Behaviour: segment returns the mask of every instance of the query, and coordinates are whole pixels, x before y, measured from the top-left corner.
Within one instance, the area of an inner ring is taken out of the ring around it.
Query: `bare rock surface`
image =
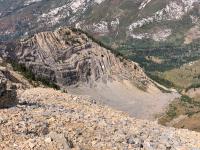
[[[63,86],[76,85],[82,83],[86,83],[91,85],[95,85],[95,81],[100,80],[100,79],[104,82],[115,80],[120,80],[125,79],[135,83],[135,85],[140,87],[147,88],[151,83],[149,79],[142,70],[137,63],[123,59],[122,57],[117,57],[107,49],[102,47],[89,38],[83,33],[79,31],[74,32],[67,28],[58,28],[53,32],[49,31],[36,34],[29,38],[23,39],[19,42],[13,43],[13,50],[8,46],[7,50],[10,54],[10,56],[18,61],[18,63],[23,64],[28,68],[38,77],[44,78],[49,80],[63,87]]]
[[[168,104],[175,98],[179,96],[176,92],[172,93],[164,93],[158,89],[146,75],[141,67],[136,63],[132,61],[124,59],[122,56],[117,56],[107,49],[101,46],[101,43],[95,42],[95,40],[88,38],[82,31],[73,31],[64,27],[63,28],[59,28],[52,32],[50,31],[38,33],[28,38],[8,44],[3,54],[3,56],[7,57],[19,64],[23,65],[34,74],[35,77],[48,83],[53,83],[60,87],[63,91],[67,91],[72,94],[81,95],[89,95],[94,99],[115,108],[129,113],[129,114],[138,118],[154,119],[156,115],[164,111]]]
[[[56,150],[60,149],[89,150],[101,150],[110,149],[143,150],[156,150],[154,149],[164,150],[168,149],[173,150],[188,150],[200,148],[200,134],[198,133],[186,130],[164,127],[159,125],[155,122],[153,122],[131,118],[124,113],[116,111],[108,107],[97,104],[88,97],[72,95],[46,88],[36,88],[18,92],[18,96],[21,102],[17,106],[9,109],[0,109],[0,149],[9,150],[13,149],[22,150],[30,149],[37,150]]]
[[[9,80],[8,75],[9,77],[9,72],[6,68],[2,67],[0,67],[0,108],[10,107],[16,105],[18,101],[17,100],[16,95],[17,97],[16,92],[16,87],[17,89],[16,85],[12,84],[13,83]]]

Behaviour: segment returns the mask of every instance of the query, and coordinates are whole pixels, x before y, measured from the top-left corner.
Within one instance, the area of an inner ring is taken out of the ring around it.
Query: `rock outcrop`
[[[125,113],[114,110],[102,104],[89,96],[81,96],[63,92],[48,88],[34,88],[18,74],[12,70],[0,68],[0,107],[14,107],[6,109],[0,109],[0,149],[35,150],[55,150],[59,149],[86,150],[124,149],[131,150],[152,150],[156,149],[163,150],[169,149],[174,150],[182,149],[187,150],[200,148],[200,134],[192,131],[164,127],[159,125],[155,122],[135,119],[130,117]],[[87,95],[91,96],[95,90],[105,96],[111,95],[111,97],[116,94],[119,101],[113,104],[129,110],[136,110],[134,115],[141,114],[145,117],[155,111],[159,112],[167,103],[167,99],[155,99],[163,93],[156,88],[150,80],[136,63],[116,57],[111,52],[89,39],[83,34],[78,32],[74,33],[67,28],[59,29],[54,32],[45,32],[37,34],[30,38],[16,42],[11,45],[7,45],[7,49],[2,51],[4,58],[9,57],[21,64],[33,72],[36,78],[43,78],[55,83],[62,87],[77,85],[76,90],[80,92],[81,86],[89,92],[93,92]],[[96,87],[100,82],[102,86],[101,92]],[[13,88],[24,83],[24,87],[30,88]],[[94,88],[88,88],[82,85],[90,85]],[[165,102],[161,107],[159,102]],[[124,95],[128,94],[128,98]]]
[[[0,108],[5,108],[13,106],[15,106],[17,103],[18,102],[16,96],[17,96],[16,93],[16,86],[10,81],[9,80],[7,76],[9,75],[9,70],[8,72],[5,68],[1,67],[0,68]]]
[[[89,38],[82,31],[73,31],[67,28],[60,28],[52,32],[50,31],[38,33],[28,38],[17,41],[7,44],[7,48],[2,51],[4,57],[8,57],[11,60],[26,67],[30,71],[35,78],[46,83],[55,84],[64,91],[67,91],[72,94],[81,95],[88,95],[101,102],[120,110],[128,112],[130,114],[139,118],[153,119],[155,115],[163,111],[170,101],[177,97],[178,93],[162,93],[146,75],[141,67],[136,63],[132,61],[124,59],[122,56],[117,56],[107,49],[101,46],[101,43],[99,43],[93,39]],[[155,111],[150,111],[152,109]]]
[[[60,28],[52,32],[43,32],[36,34],[30,38],[24,39],[19,42],[14,44],[14,49],[11,55],[15,55],[17,63],[23,64],[34,73],[36,77],[40,78],[44,78],[61,86],[67,86],[76,84],[80,83],[85,83],[94,84],[94,82],[100,79],[104,81],[110,80],[114,80],[125,79],[130,80],[134,82],[140,86],[147,86],[150,82],[138,64],[131,61],[125,60],[121,60],[122,58],[117,57],[108,50],[100,46],[87,37],[86,35],[80,32],[74,32],[67,28]]]

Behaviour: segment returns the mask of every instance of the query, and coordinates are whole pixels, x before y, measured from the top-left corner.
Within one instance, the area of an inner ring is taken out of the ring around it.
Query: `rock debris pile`
[[[176,129],[174,128],[168,128],[158,125],[157,123],[131,118],[124,113],[116,111],[105,106],[98,105],[88,97],[84,96],[76,96],[46,88],[31,88],[24,91],[20,91],[18,95],[20,101],[17,106],[7,109],[0,109],[0,149],[11,149],[22,150],[26,149],[45,150],[69,149],[78,150],[93,149],[98,150],[115,149],[126,150],[130,149],[131,150],[136,149],[153,150],[157,149],[162,150],[188,150],[198,148],[200,148],[200,134],[192,131]]]

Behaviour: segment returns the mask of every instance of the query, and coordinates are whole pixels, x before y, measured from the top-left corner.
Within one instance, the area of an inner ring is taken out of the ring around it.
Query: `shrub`
[[[200,88],[200,83],[197,83],[193,84],[186,88],[186,92],[191,89],[194,88],[195,89],[196,88]]]
[[[167,115],[171,118],[172,118],[176,117],[177,113],[176,112],[177,108],[175,106],[171,105],[170,105],[168,112],[167,110]]]
[[[163,85],[168,88],[175,87],[175,85],[171,82],[158,76],[154,75],[153,75],[149,73],[148,76],[153,80],[157,82],[162,85]]]
[[[181,97],[181,101],[184,102],[186,102],[190,104],[192,103],[193,99],[186,95],[182,95]]]

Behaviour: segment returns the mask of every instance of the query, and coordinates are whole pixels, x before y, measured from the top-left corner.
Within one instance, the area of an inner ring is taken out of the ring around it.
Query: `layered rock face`
[[[131,115],[138,117],[138,118],[153,119],[155,115],[163,111],[170,101],[177,97],[178,93],[162,93],[146,75],[137,63],[124,59],[120,56],[117,56],[107,49],[101,46],[101,43],[99,43],[93,39],[88,38],[82,31],[73,31],[67,28],[60,28],[52,32],[43,32],[36,34],[31,37],[17,41],[7,45],[6,51],[2,51],[4,56],[9,57],[17,63],[24,65],[27,69],[31,71],[36,78],[49,83],[55,84],[64,90],[72,94],[81,95],[89,95],[94,99],[117,109],[127,112]]]
[[[155,149],[164,150],[168,149],[175,150],[187,150],[200,148],[200,134],[192,131],[163,127],[154,122],[141,120],[129,117],[126,113],[117,111],[104,105],[100,105],[97,101],[87,96],[78,96],[48,88],[42,88],[40,87],[34,88],[30,86],[28,81],[23,78],[16,72],[12,71],[8,71],[4,68],[0,68],[0,90],[1,94],[0,101],[0,107],[4,106],[13,106],[12,108],[6,109],[0,109],[0,149],[7,150],[13,149],[26,150],[56,150],[60,149],[73,150],[103,150],[107,149],[148,150]],[[26,84],[24,86],[30,88],[17,88],[17,99],[19,99],[19,103],[16,103],[15,94],[15,90],[10,90],[9,85],[22,84],[20,83]]]
[[[30,38],[22,40],[18,43],[15,43],[15,47],[13,51],[12,50],[12,55],[15,55],[18,63],[23,64],[28,68],[39,78],[44,78],[49,80],[61,86],[67,86],[76,84],[81,82],[84,83],[88,83],[94,85],[95,81],[100,80],[100,79],[106,82],[108,80],[116,80],[125,79],[130,80],[141,86],[145,86],[150,83],[149,79],[146,76],[141,68],[136,63],[126,60],[121,60],[122,58],[117,57],[108,50],[102,47],[101,47],[90,39],[84,34],[80,32],[74,32],[67,28],[60,28],[53,32],[42,32],[37,34]]]
[[[6,69],[1,67],[0,70],[0,108],[5,108],[10,107],[16,105],[18,101],[17,102],[16,93],[16,86],[12,84],[11,80],[10,82],[6,75],[10,74],[9,73]]]

